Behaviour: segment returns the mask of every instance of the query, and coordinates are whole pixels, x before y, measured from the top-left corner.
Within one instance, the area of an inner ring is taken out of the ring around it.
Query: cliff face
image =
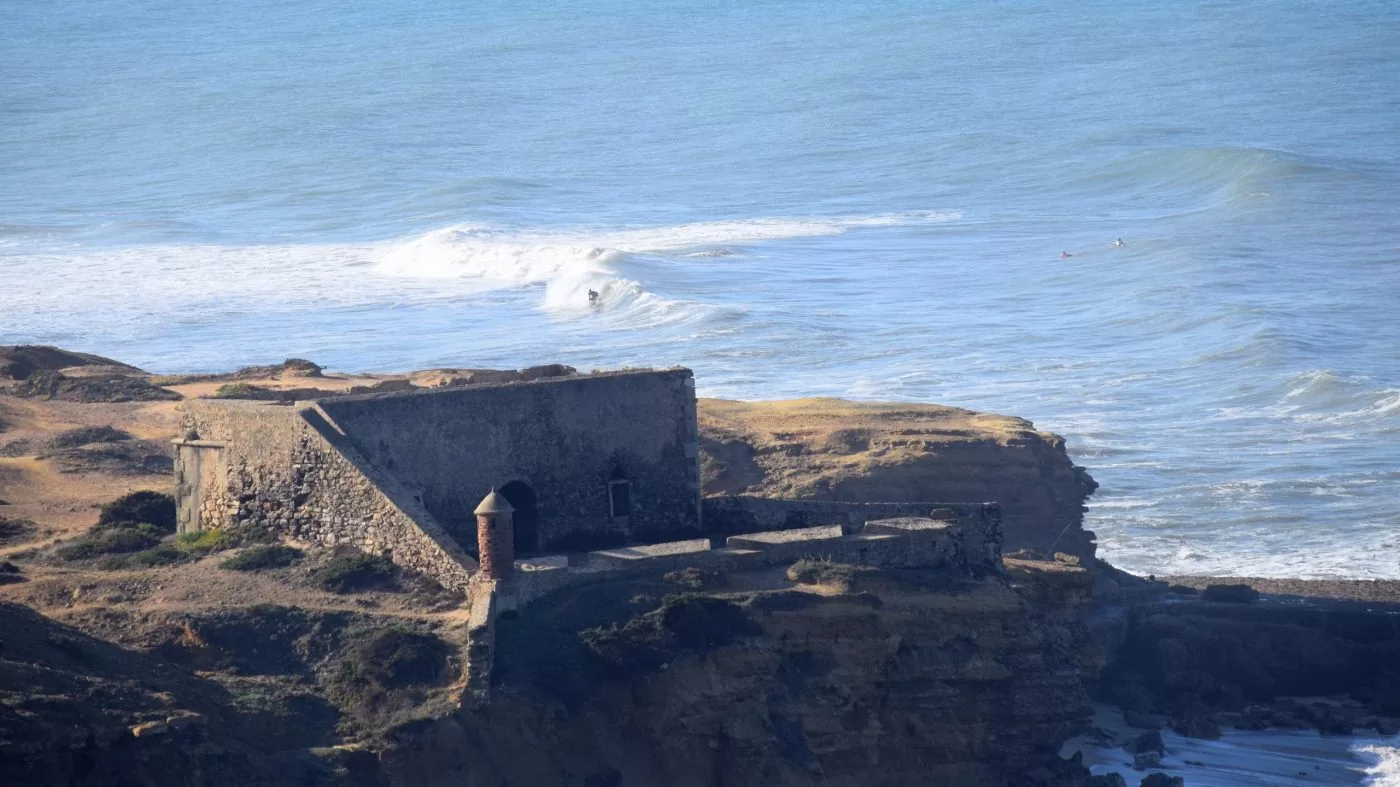
[[[382,777],[391,784],[500,786],[505,784],[642,785],[976,785],[1015,783],[1049,751],[1081,729],[1089,714],[1085,686],[1101,663],[1077,617],[1089,594],[1087,573],[1074,568],[1026,564],[1004,579],[961,580],[924,573],[883,571],[859,575],[848,587],[758,593],[739,604],[756,628],[752,635],[704,653],[679,655],[655,668],[585,686],[569,654],[568,638],[588,611],[607,607],[639,587],[598,588],[549,602],[551,622],[527,621],[540,606],[522,610],[519,622],[503,622],[497,653],[498,687],[492,704],[480,713],[439,720],[381,756]],[[542,695],[539,687],[553,687],[555,697]]]
[[[1061,436],[1039,431],[1027,420],[934,405],[852,402],[835,399],[809,399],[775,402],[743,402],[703,399],[699,403],[703,486],[706,495],[735,494],[859,502],[1001,502],[1006,550],[1060,551],[1091,557],[1095,548],[1092,532],[1083,529],[1084,502],[1098,486],[1085,470],[1071,462]]]
[[[1400,606],[1390,603],[1285,595],[1249,596],[1241,593],[1212,595],[1208,592],[1199,596],[1181,595],[1132,606],[1124,637],[1097,691],[1121,707],[1134,723],[1167,724],[1201,737],[1214,737],[1222,726],[1233,725],[1244,729],[1314,727],[1325,734],[1348,734],[1356,727],[1395,730],[1400,710]],[[1291,698],[1328,697],[1326,707],[1312,707]],[[1224,586],[1239,592],[1243,585]]]

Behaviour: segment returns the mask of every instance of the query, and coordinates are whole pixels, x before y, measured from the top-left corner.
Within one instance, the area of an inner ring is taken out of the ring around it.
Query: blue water
[[[1066,436],[1071,452],[1102,484],[1088,517],[1109,559],[1140,571],[1400,578],[1400,6],[1383,2],[984,3],[960,2],[449,3],[442,0],[162,3],[144,0],[0,2],[0,342],[47,342],[105,354],[161,371],[211,370],[302,355],[344,371],[566,362],[582,368],[685,363],[696,370],[702,393],[743,399],[816,395],[931,401],[1021,415]]]

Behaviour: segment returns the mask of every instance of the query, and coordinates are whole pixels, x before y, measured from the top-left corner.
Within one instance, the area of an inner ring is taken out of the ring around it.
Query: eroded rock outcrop
[[[1375,602],[1236,593],[1171,597],[1132,606],[1122,640],[1098,690],[1104,699],[1121,706],[1131,723],[1155,726],[1169,725],[1185,736],[1218,738],[1222,726],[1235,726],[1248,729],[1313,727],[1326,734],[1348,734],[1355,727],[1392,729],[1400,710],[1400,606]],[[1295,697],[1328,698],[1319,704],[1295,701]],[[1250,589],[1241,584],[1222,587]]]
[[[606,621],[606,609],[646,609],[649,587],[632,581],[576,590],[538,602],[498,628],[497,689],[488,709],[434,722],[381,755],[383,774],[390,783],[452,784],[703,785],[972,785],[1021,783],[1041,756],[1083,727],[1089,713],[1084,688],[1100,664],[1077,617],[1089,594],[1087,572],[1070,566],[1013,564],[1009,582],[1000,577],[971,580],[918,570],[861,572],[842,590],[721,593],[738,604],[755,630],[722,647],[681,653],[661,664],[625,662],[601,679],[581,651],[579,628]]]
[[[49,371],[53,372],[74,367],[90,367],[114,373],[145,374],[140,369],[112,359],[86,353],[74,352],[51,346],[33,345],[0,345],[0,379],[24,380],[36,372]]]
[[[1028,549],[1048,554],[1057,551],[1092,557],[1095,547],[1092,533],[1083,529],[1084,502],[1097,486],[1087,472],[1069,459],[1062,436],[1036,430],[1027,420],[936,405],[858,402],[821,398],[770,402],[699,401],[703,484],[706,495],[733,494],[859,502],[998,501],[1003,509],[1006,551]]]

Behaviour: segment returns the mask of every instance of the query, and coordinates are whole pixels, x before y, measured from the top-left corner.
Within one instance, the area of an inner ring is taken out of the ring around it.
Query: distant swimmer
[[[596,305],[598,303],[600,296],[598,292],[590,289],[588,291],[588,296],[590,304]]]
[[[1116,248],[1120,248],[1124,246],[1124,242],[1120,237],[1113,242],[1112,246]]]
[[[1060,255],[1061,259],[1066,259],[1075,256],[1075,255],[1067,251],[1062,251]]]

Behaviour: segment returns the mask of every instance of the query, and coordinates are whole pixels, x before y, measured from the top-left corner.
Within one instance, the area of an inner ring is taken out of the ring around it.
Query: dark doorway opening
[[[498,491],[513,506],[514,549],[517,556],[532,555],[538,553],[538,526],[536,493],[527,483],[517,480],[502,486]]]

